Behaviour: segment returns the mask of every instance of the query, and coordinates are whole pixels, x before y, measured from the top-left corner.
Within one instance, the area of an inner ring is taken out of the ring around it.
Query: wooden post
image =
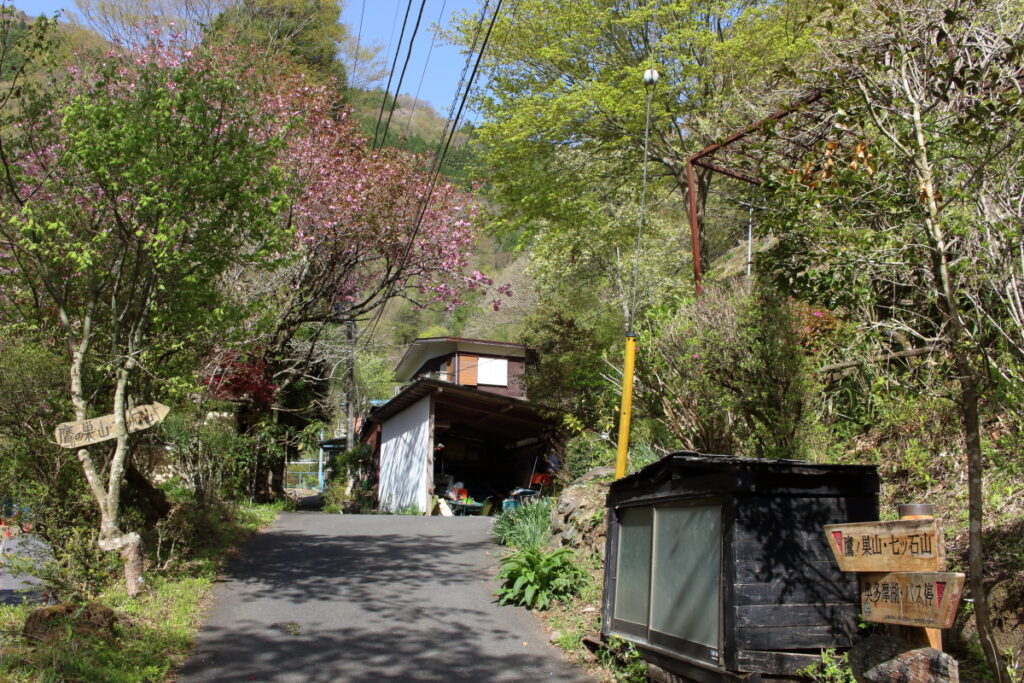
[[[921,628],[904,626],[907,638],[913,642],[931,647],[941,652],[943,648],[942,643],[942,630],[934,628]],[[934,519],[934,508],[933,504],[919,503],[917,504],[903,504],[898,507],[898,511],[902,520],[924,519]],[[936,571],[946,571],[944,555],[940,566],[936,567]],[[943,542],[941,536],[937,542]]]

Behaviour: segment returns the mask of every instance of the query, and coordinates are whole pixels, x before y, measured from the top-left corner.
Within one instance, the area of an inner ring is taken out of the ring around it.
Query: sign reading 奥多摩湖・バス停
[[[860,575],[860,591],[862,615],[866,621],[932,628],[946,629],[951,627],[955,617],[964,583],[964,574],[949,572],[890,572],[886,573],[866,573]]]
[[[78,448],[116,438],[117,434],[114,415],[106,415],[101,417],[75,422],[62,423],[56,427],[54,434],[58,445],[65,448]],[[126,425],[128,432],[137,432],[161,423],[171,409],[167,406],[156,402],[152,404],[139,406],[126,412]]]
[[[827,525],[824,528],[829,545],[842,571],[856,572],[938,571],[944,567],[945,549],[940,526],[936,519],[908,519],[898,521]]]

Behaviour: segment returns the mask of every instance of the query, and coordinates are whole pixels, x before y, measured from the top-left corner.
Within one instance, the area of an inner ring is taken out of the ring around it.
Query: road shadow
[[[228,567],[218,600],[230,600],[233,608],[215,609],[202,632],[193,658],[179,671],[180,681],[357,681],[362,680],[453,681],[591,680],[560,660],[546,642],[526,642],[511,609],[494,605],[492,574],[494,543],[482,532],[460,535],[457,519],[440,526],[426,518],[401,519],[378,516],[376,520],[352,518],[336,523],[350,527],[345,534],[315,533],[290,527],[289,520],[247,542],[241,557]],[[385,530],[400,524],[401,532],[372,532],[376,527]],[[286,621],[274,621],[283,613],[297,615]],[[324,525],[317,523],[310,531],[324,531]]]
[[[179,673],[179,682],[208,681],[447,681],[459,682],[557,680],[592,680],[582,675],[567,674],[560,668],[553,668],[548,658],[526,653],[497,654],[481,646],[479,634],[456,625],[439,625],[428,633],[399,626],[389,632],[353,627],[337,629],[328,634],[307,635],[300,633],[285,640],[276,632],[256,624],[242,622],[232,629],[213,628],[201,649]]]

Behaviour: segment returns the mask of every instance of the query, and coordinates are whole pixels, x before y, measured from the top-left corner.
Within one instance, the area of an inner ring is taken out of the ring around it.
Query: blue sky
[[[416,36],[410,61],[400,93],[415,95],[418,89],[420,98],[429,101],[443,117],[451,104],[466,57],[455,46],[435,44],[431,50],[432,35],[429,27],[436,23],[447,24],[453,12],[465,9],[476,9],[478,0],[427,0],[420,29]],[[361,44],[376,44],[384,49],[389,69],[392,62],[407,0],[348,0],[342,14],[342,22],[349,25],[354,36],[358,33],[362,13]],[[73,8],[73,0],[14,0],[15,6],[33,16],[53,13],[64,8]],[[398,70],[400,71],[408,44],[408,35],[414,25],[419,6],[419,2],[413,2],[409,17],[406,37],[403,41]]]
[[[457,47],[438,43],[431,48],[432,37],[429,27],[436,22],[446,26],[453,12],[477,7],[477,0],[427,0],[420,28],[415,40],[409,64],[400,93],[414,95],[419,90],[421,99],[428,100],[443,117],[451,104],[466,59]],[[385,48],[390,69],[406,5],[405,0],[366,0],[363,15],[361,43],[375,44]],[[358,32],[360,13],[364,6],[363,0],[349,0],[342,14],[342,21],[350,26],[353,36]],[[407,34],[415,24],[419,3],[413,2],[407,28]],[[408,43],[408,34],[404,41],[398,69],[399,73]],[[397,84],[398,73],[394,78]]]

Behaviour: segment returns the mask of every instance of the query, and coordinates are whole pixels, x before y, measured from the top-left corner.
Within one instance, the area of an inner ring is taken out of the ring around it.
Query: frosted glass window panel
[[[478,361],[478,368],[477,383],[480,384],[496,386],[508,386],[508,359],[490,358],[481,357]]]
[[[713,648],[719,648],[721,549],[721,507],[716,506],[660,507],[655,510],[654,533],[651,621],[650,629]]]
[[[646,626],[648,620],[650,589],[651,548],[653,511],[652,507],[627,508],[619,514],[619,537],[615,589],[614,618]]]

